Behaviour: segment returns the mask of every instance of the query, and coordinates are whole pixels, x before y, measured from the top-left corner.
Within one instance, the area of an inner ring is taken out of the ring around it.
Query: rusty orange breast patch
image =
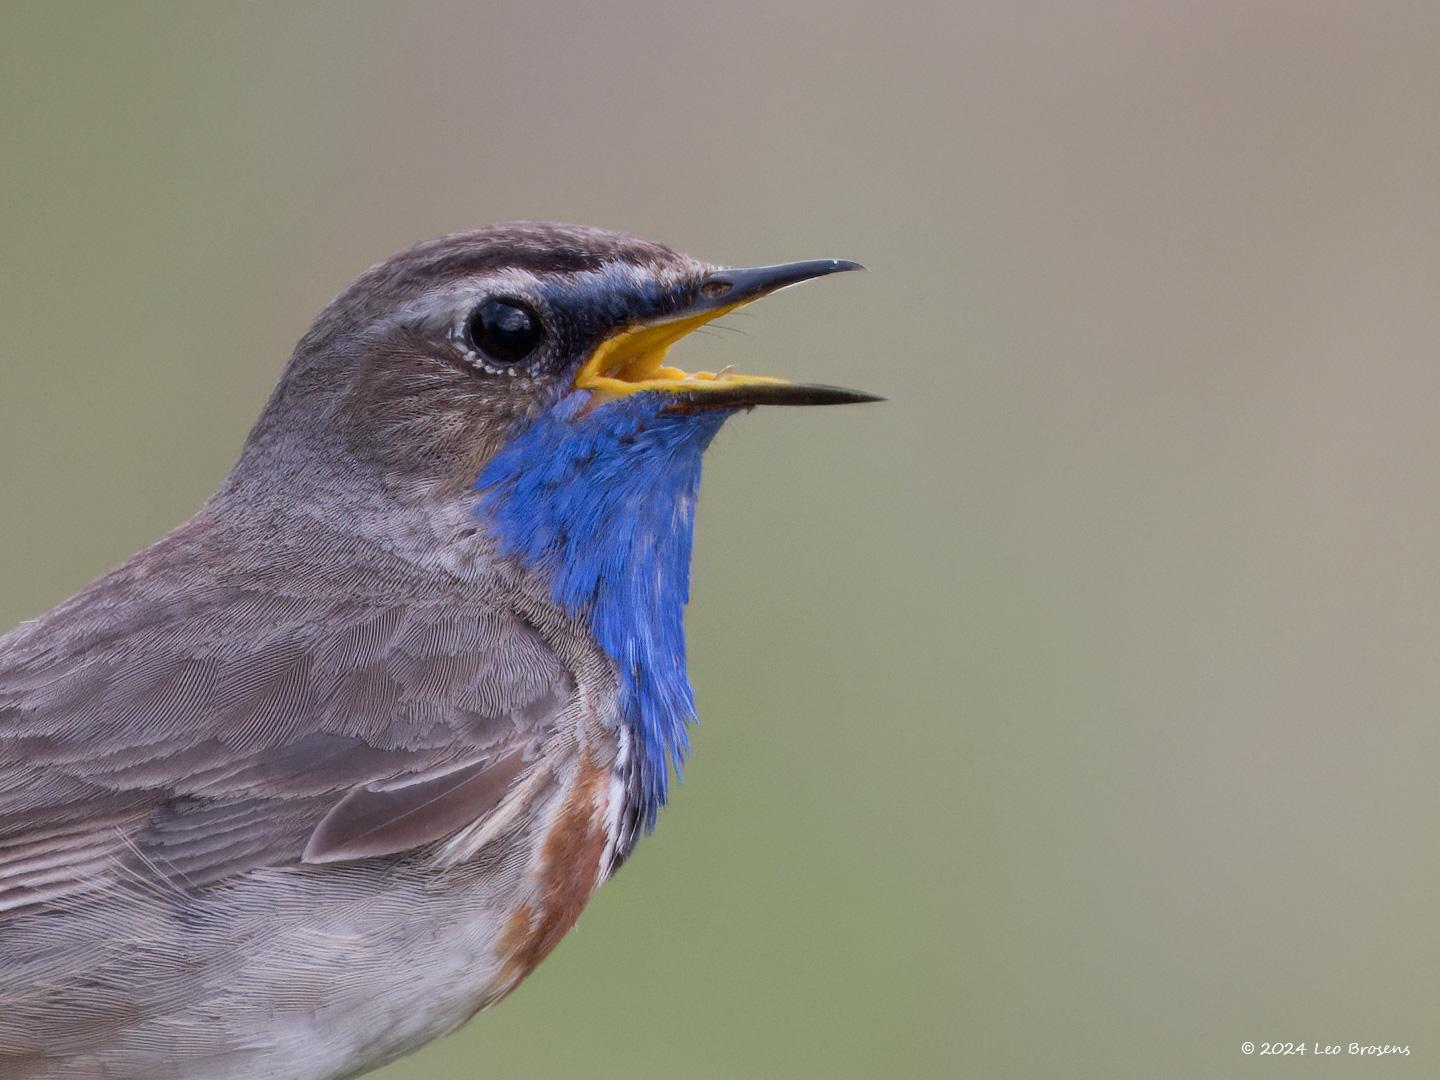
[[[608,842],[606,816],[609,769],[598,764],[586,752],[575,779],[541,845],[536,864],[537,888],[535,901],[520,904],[512,912],[495,946],[503,959],[496,1000],[513,990],[555,947],[576,922],[598,885],[601,861]]]

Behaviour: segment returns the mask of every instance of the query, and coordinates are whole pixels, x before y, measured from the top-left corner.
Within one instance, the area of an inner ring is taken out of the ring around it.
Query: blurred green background
[[[785,294],[684,347],[691,365],[740,365],[879,391],[883,407],[746,416],[716,441],[702,502],[690,644],[703,722],[684,787],[651,837],[551,959],[513,997],[466,1030],[383,1073],[388,1080],[488,1077],[1188,1077],[1440,1074],[1440,784],[1440,502],[1434,484],[1440,449],[1440,8],[1428,3],[819,3],[793,4],[0,4],[0,507],[0,615],[5,626],[40,612],[190,513],[226,472],[294,341],[327,300],[365,266],[416,240],[501,218],[558,218],[629,229],[720,263],[853,256],[873,269]],[[1242,1040],[1411,1044],[1406,1060],[1245,1058]]]

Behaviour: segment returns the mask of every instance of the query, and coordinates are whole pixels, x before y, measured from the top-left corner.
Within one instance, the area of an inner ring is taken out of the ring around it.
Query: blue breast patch
[[[641,392],[587,411],[590,393],[575,391],[519,433],[489,461],[477,479],[480,512],[503,548],[550,581],[554,600],[570,615],[583,618],[620,672],[621,710],[638,746],[643,819],[649,829],[666,799],[670,768],[678,773],[688,747],[687,727],[695,718],[693,694],[687,675],[683,616],[688,597],[695,503],[700,480],[702,453],[731,412],[716,410],[686,415],[665,413],[666,393]]]

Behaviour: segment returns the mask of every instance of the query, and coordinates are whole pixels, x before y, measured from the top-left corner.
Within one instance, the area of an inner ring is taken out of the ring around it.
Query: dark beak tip
[[[669,411],[694,412],[710,409],[750,408],[758,405],[777,406],[823,406],[882,402],[884,398],[862,391],[822,384],[790,383],[765,383],[761,384],[741,384],[731,388],[675,393],[673,405]]]
[[[860,404],[886,402],[886,398],[863,391],[818,384],[800,384],[802,388],[815,392],[814,400],[798,402],[804,404]]]
[[[836,273],[866,269],[861,263],[852,260],[834,259],[820,259],[798,262],[743,268],[725,268],[714,271],[705,280],[701,287],[702,306],[712,307],[757,299],[789,286]]]

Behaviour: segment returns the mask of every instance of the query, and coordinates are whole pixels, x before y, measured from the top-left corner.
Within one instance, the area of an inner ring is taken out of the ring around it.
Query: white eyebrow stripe
[[[520,268],[504,268],[495,271],[445,282],[396,309],[381,323],[385,326],[406,325],[433,332],[449,332],[458,311],[467,308],[484,296],[506,292],[525,298],[533,298],[542,292],[542,280],[536,275]]]
[[[510,293],[543,307],[568,294],[579,295],[601,291],[632,292],[664,291],[706,272],[709,268],[699,262],[638,264],[622,260],[609,260],[593,270],[554,272],[541,275],[519,267],[505,267],[444,282],[394,310],[375,325],[381,330],[402,326],[455,339],[468,309],[485,296]]]

